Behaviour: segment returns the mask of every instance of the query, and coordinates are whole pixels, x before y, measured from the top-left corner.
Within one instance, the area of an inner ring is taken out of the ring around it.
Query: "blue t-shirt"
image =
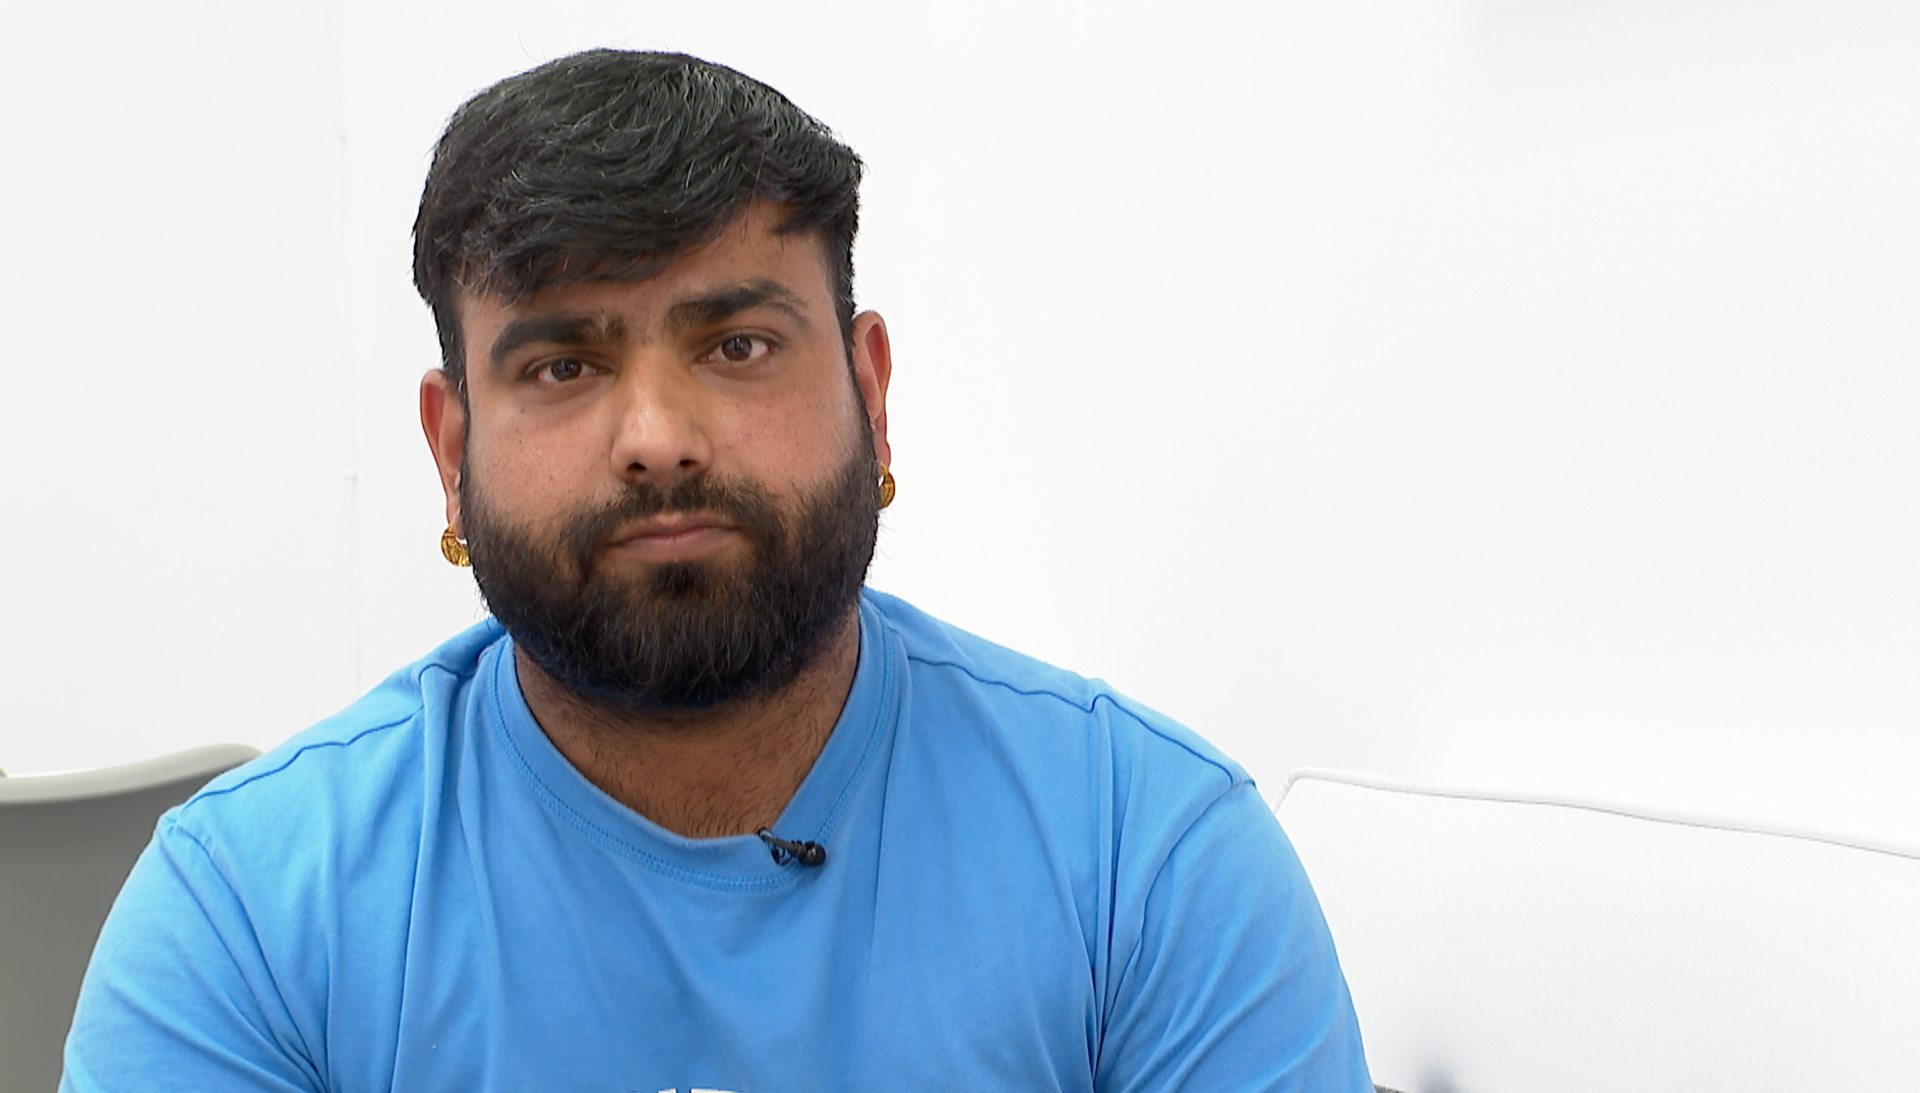
[[[1357,1026],[1323,918],[1294,854],[1246,773],[1190,732],[1106,689],[948,627],[889,596],[864,593],[857,677],[834,732],[774,831],[828,848],[823,867],[776,863],[757,837],[688,840],[660,828],[597,790],[558,753],[532,718],[518,688],[510,639],[491,621],[468,630],[336,716],[212,784],[163,819],[108,919],[81,994],[61,1088],[74,1093],[243,1090],[584,1093],[1002,1090],[1370,1091]]]

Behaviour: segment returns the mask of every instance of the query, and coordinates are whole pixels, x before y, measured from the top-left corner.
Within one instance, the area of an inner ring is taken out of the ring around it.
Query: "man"
[[[860,161],[773,90],[686,56],[598,52],[561,59],[484,91],[455,114],[437,150],[416,224],[416,281],[439,326],[444,363],[421,384],[421,418],[447,494],[447,558],[470,563],[493,614],[338,715],[211,786],[164,819],[101,937],[68,1045],[65,1090],[606,1090],[1368,1090],[1354,1016],[1319,910],[1291,851],[1245,773],[1189,732],[1105,689],[950,628],[862,584],[891,484],[885,403],[892,359],[881,317],[853,311],[851,260]]]

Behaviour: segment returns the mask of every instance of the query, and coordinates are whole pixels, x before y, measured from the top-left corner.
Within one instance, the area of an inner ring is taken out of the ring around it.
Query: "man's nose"
[[[615,406],[618,418],[611,456],[615,475],[627,480],[669,481],[705,471],[712,457],[706,391],[686,367],[664,362],[645,362],[624,370],[618,381]]]

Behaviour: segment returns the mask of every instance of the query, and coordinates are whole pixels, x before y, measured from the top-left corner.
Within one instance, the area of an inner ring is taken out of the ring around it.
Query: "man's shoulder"
[[[1011,715],[993,722],[1000,731],[1023,734],[1084,726],[1100,733],[1105,744],[1180,758],[1181,764],[1217,770],[1229,785],[1247,781],[1246,771],[1200,735],[1174,719],[1127,696],[1103,680],[1086,677],[1022,653],[945,622],[896,597],[870,590],[865,594],[900,639],[908,665],[916,671],[916,686],[931,684],[943,692],[943,703],[957,690]]]
[[[422,763],[436,730],[445,730],[456,715],[457,696],[477,677],[487,651],[503,638],[501,627],[490,618],[464,630],[416,662],[399,669],[344,709],[300,732],[259,757],[210,781],[173,814],[173,823],[195,833],[221,828],[273,826],[278,816],[288,822],[313,822],[319,813],[355,808],[356,797],[391,796],[404,781],[404,772]]]

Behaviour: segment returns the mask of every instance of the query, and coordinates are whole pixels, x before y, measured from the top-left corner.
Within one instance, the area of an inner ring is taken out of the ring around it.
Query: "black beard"
[[[696,476],[665,487],[645,483],[633,486],[611,505],[572,518],[551,546],[490,511],[471,474],[462,473],[460,495],[472,566],[484,599],[521,650],[543,671],[587,704],[621,711],[660,714],[694,711],[777,691],[813,662],[852,611],[872,557],[877,535],[877,461],[863,444],[820,491],[803,496],[786,511],[757,483]],[[594,552],[622,525],[669,512],[714,513],[736,524],[747,540],[748,558],[737,564],[704,560],[659,564],[637,579],[620,579],[594,566]]]

